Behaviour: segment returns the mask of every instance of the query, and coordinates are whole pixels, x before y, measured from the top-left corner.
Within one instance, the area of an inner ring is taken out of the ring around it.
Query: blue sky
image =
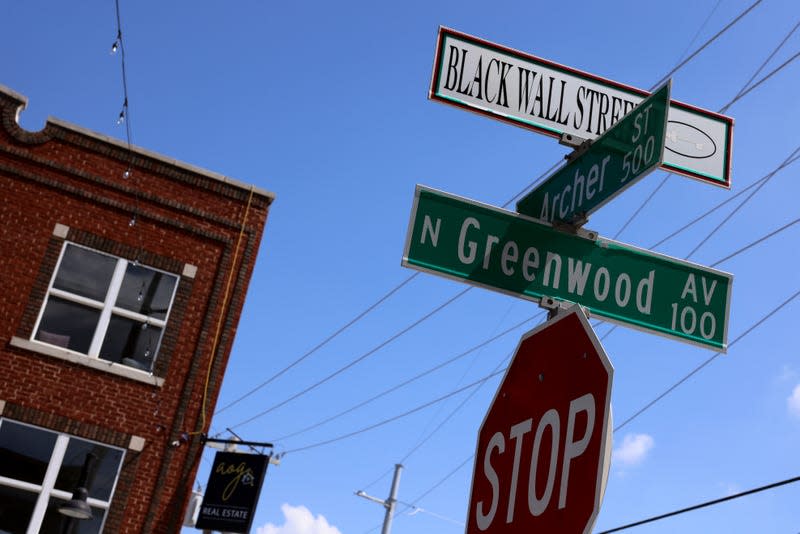
[[[415,184],[420,183],[496,206],[505,205],[568,152],[552,138],[427,100],[438,26],[442,25],[645,90],[752,4],[751,0],[560,2],[165,2],[120,0],[128,73],[130,125],[134,144],[276,192],[218,407],[226,406],[285,369],[415,273],[400,266]],[[543,319],[537,304],[476,287],[402,335],[396,335],[469,286],[421,273],[356,323],[277,378],[213,418],[213,433],[231,427],[247,441],[275,441],[282,465],[270,468],[254,525],[269,534],[293,534],[316,519],[315,533],[365,533],[382,523],[382,507],[353,495],[359,488],[381,498],[387,497],[394,463],[404,461],[399,498],[420,508],[397,515],[393,533],[460,533],[466,516],[476,434],[500,377],[374,429],[324,445],[297,451],[379,423],[471,384],[504,366],[520,336]],[[797,451],[800,444],[800,355],[796,338],[800,304],[795,298],[740,340],[741,335],[800,290],[797,248],[800,224],[758,241],[798,217],[798,162],[777,173],[734,214],[747,192],[654,250],[683,259],[702,243],[690,260],[708,266],[751,243],[759,243],[716,267],[734,275],[729,337],[734,346],[614,434],[614,456],[597,531],[798,475]],[[113,1],[66,2],[6,1],[0,21],[0,83],[30,99],[19,121],[29,130],[39,130],[50,115],[124,140],[124,127],[115,124],[123,102],[119,57],[108,53],[117,32]],[[731,191],[672,175],[617,239],[647,248],[773,171],[798,147],[800,65],[793,61],[727,110],[735,120]],[[731,101],[800,19],[794,0],[766,0],[673,75],[672,98],[714,111]],[[713,355],[713,351],[594,320],[615,369],[612,405],[617,424],[627,419]],[[792,485],[634,529],[639,532],[798,532],[800,486]],[[612,238],[667,176],[657,170],[594,214],[586,227]],[[519,328],[402,388],[317,428],[298,433],[472,348],[522,322]],[[756,81],[798,53],[800,35],[793,34],[756,77]],[[290,402],[284,402],[363,356],[363,360]],[[204,485],[213,453],[206,453],[197,482]],[[706,241],[702,242],[731,213],[730,219]]]

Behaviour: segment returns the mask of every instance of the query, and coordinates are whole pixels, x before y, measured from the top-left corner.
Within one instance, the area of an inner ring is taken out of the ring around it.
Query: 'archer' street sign
[[[555,137],[566,134],[585,139],[594,139],[614,124],[647,96],[647,92],[446,28],[440,28],[429,95],[432,100],[443,102]],[[666,149],[662,166],[667,170],[689,176],[719,186],[730,188],[733,119],[729,117],[672,100],[668,117]]]
[[[579,303],[599,317],[721,351],[726,350],[732,276],[726,273],[603,238],[591,239],[559,231],[548,224],[528,217],[417,185],[404,251],[403,265],[536,301],[546,297]]]
[[[599,137],[584,151],[559,169],[534,190],[517,203],[517,212],[549,222],[572,223],[585,218],[660,165],[662,164],[666,135],[666,125],[669,108],[670,82],[668,82],[647,98]]]

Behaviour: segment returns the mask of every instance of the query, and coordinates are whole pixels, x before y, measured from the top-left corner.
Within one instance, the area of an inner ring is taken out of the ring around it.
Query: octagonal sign
[[[590,533],[598,513],[607,477],[611,444],[610,400],[613,368],[581,308],[576,305],[523,336],[481,426],[478,437],[466,530],[467,534],[523,532],[562,533]]]

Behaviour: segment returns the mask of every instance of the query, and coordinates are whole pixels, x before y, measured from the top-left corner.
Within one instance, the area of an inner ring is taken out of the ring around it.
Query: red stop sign
[[[590,533],[598,512],[604,489],[611,446],[610,398],[613,368],[580,306],[575,306],[523,336],[479,431],[466,530],[467,534],[523,532],[559,533]]]

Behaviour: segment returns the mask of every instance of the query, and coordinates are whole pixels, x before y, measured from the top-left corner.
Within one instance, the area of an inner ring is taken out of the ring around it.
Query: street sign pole
[[[517,212],[545,221],[569,224],[582,223],[593,213],[623,191],[660,166],[663,160],[671,82],[668,81],[584,149],[577,149],[578,154],[517,203]]]
[[[726,351],[732,276],[727,273],[596,236],[593,232],[585,231],[580,235],[563,232],[542,221],[421,186],[417,186],[404,252],[402,265],[538,302],[547,297],[581,304],[597,317],[719,351]]]

